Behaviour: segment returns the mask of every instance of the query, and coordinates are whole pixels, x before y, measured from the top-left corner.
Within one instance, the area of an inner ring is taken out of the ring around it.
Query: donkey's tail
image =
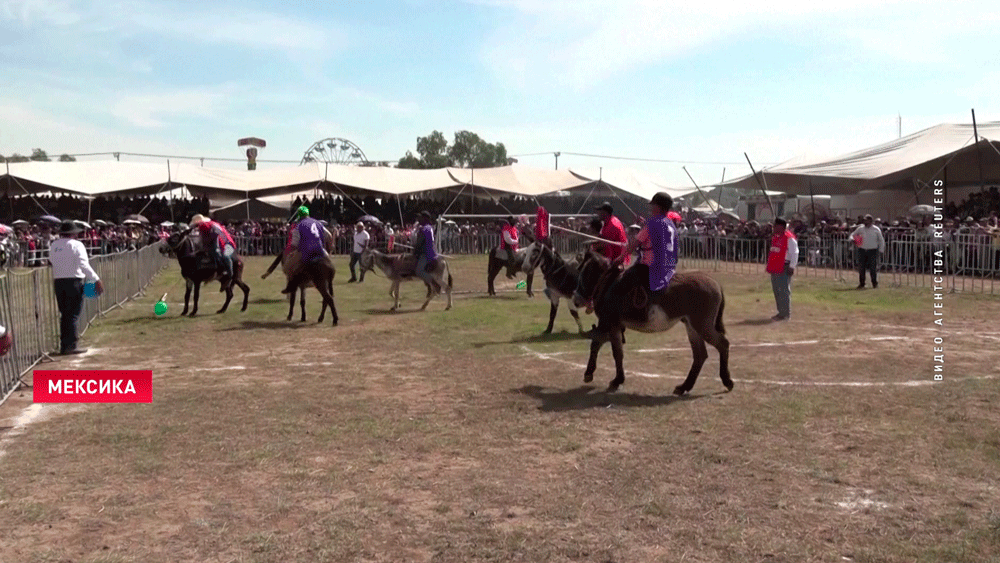
[[[262,279],[266,279],[277,267],[281,262],[283,258],[283,252],[278,254],[278,256],[274,260],[266,272],[262,275]]]
[[[447,269],[448,277],[447,279],[449,288],[453,288],[453,280],[452,276],[450,272],[450,264]]]
[[[721,334],[725,334],[725,329],[723,321],[723,313],[725,304],[725,300],[724,293],[720,286],[720,305],[718,310],[717,317],[715,323],[715,327],[717,331]]]

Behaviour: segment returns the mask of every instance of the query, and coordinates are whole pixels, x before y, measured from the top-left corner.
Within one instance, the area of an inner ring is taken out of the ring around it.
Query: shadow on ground
[[[758,326],[769,325],[778,322],[773,320],[770,318],[765,318],[761,319],[747,319],[740,321],[726,324],[730,326]]]
[[[261,329],[297,329],[315,326],[318,324],[315,320],[308,320],[303,323],[296,319],[291,321],[243,321],[238,325],[218,329],[222,332]],[[323,325],[330,325],[329,313],[327,317],[324,321]]]
[[[528,385],[521,388],[510,390],[514,393],[528,396],[540,402],[538,409],[544,412],[559,412],[597,408],[630,407],[651,407],[666,406],[678,402],[683,402],[726,393],[722,392],[707,395],[689,395],[682,397],[671,395],[658,396],[619,392],[609,393],[601,391],[592,393],[597,388],[591,385],[584,385],[577,388],[566,390],[552,389],[534,385]]]
[[[417,313],[423,312],[428,313],[432,311],[433,301],[426,310],[422,310],[418,307],[411,309],[397,309],[395,312],[388,309],[377,309],[371,308],[363,310],[363,312],[372,315],[384,315],[388,316],[397,315]]]
[[[538,334],[513,338],[509,340],[472,343],[473,347],[479,349],[489,346],[516,344],[541,343],[547,343],[568,341],[581,340],[588,340],[591,338],[589,332],[582,334],[575,332],[563,331],[558,333],[546,334]]]

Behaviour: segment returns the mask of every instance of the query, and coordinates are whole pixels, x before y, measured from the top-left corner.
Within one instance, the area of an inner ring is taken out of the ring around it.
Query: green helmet
[[[308,207],[304,206],[300,206],[297,211],[296,214],[296,219],[304,218],[305,217],[309,217],[310,213]]]

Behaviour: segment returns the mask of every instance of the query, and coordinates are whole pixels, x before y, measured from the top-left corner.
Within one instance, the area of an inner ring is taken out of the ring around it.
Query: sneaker
[[[781,321],[788,320],[789,317],[785,316],[783,316],[779,314],[780,315],[776,315],[771,318],[772,321]]]

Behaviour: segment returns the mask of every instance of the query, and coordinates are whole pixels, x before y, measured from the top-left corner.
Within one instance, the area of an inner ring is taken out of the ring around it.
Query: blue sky
[[[269,141],[262,158],[298,160],[314,140],[339,136],[357,143],[371,159],[393,160],[414,149],[416,138],[437,129],[449,137],[462,128],[506,145],[510,155],[557,151],[675,160],[679,163],[631,162],[561,155],[559,168],[631,168],[680,186],[690,185],[681,163],[703,184],[748,173],[743,151],[757,164],[782,161],[801,154],[836,154],[895,139],[899,112],[904,135],[941,122],[969,122],[972,107],[980,122],[999,120],[1000,44],[995,37],[1000,18],[992,3],[826,1],[814,6],[807,2],[657,2],[638,0],[414,0],[355,2],[225,2],[0,0],[0,154],[25,153],[38,146],[56,154],[111,151],[239,158],[236,139],[253,135]],[[555,159],[551,154],[520,158],[522,164],[551,169]]]

